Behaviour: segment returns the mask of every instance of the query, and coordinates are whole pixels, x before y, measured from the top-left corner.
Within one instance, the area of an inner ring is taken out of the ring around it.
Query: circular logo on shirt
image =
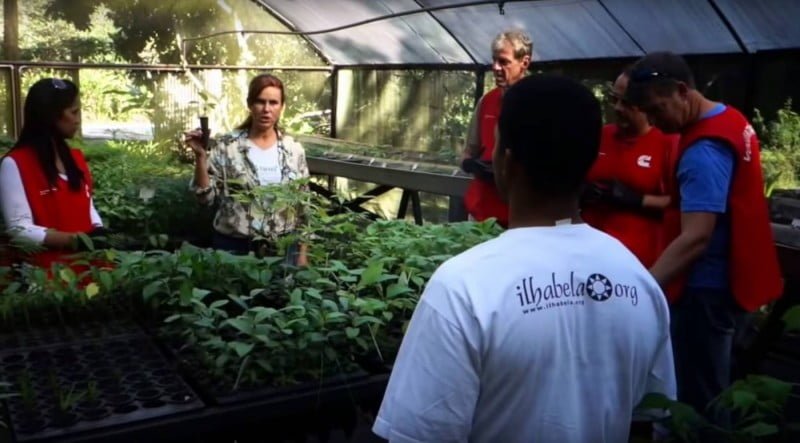
[[[610,298],[613,292],[613,287],[610,281],[604,275],[595,273],[589,276],[587,280],[586,287],[587,295],[595,301],[604,301]]]

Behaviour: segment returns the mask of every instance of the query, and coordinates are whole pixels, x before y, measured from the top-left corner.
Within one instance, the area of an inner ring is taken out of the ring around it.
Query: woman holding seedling
[[[81,245],[79,233],[96,237],[105,235],[102,221],[92,201],[92,177],[82,152],[68,146],[66,141],[76,134],[80,125],[80,105],[78,88],[72,81],[46,77],[38,81],[29,89],[24,106],[24,124],[19,138],[13,148],[0,161],[0,207],[7,232],[17,245],[22,244],[21,250],[38,250],[38,252],[25,254],[21,257],[35,265],[49,268],[54,262],[68,263],[70,255]]]
[[[285,91],[282,81],[271,74],[262,74],[251,80],[246,101],[251,115],[232,132],[214,139],[208,138],[208,132],[200,129],[186,133],[186,141],[195,153],[195,169],[192,188],[200,202],[206,204],[218,204],[213,223],[214,231],[212,247],[242,254],[253,251],[258,255],[275,254],[277,240],[296,229],[297,218],[290,215],[282,208],[272,207],[276,199],[264,194],[265,187],[283,184],[308,177],[309,173],[304,150],[300,143],[283,134],[278,124],[285,104]],[[286,260],[301,266],[307,264],[305,245],[289,247]]]

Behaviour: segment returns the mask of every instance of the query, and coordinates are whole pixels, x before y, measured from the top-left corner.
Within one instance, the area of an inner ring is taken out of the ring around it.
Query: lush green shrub
[[[166,151],[166,146],[151,143],[110,141],[110,142],[84,144],[83,148],[95,182],[95,205],[108,228],[137,237],[162,234],[192,241],[198,244],[206,244],[211,238],[211,210],[197,204],[189,189],[192,169],[175,161]]]
[[[774,188],[796,188],[800,183],[800,115],[792,109],[792,103],[790,98],[779,112],[774,120],[766,122],[758,110],[754,119],[754,126],[760,138],[762,151],[762,164],[766,188],[765,192],[769,195]]]

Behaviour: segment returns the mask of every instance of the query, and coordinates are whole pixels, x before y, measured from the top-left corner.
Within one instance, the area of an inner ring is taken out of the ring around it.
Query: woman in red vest
[[[80,126],[80,108],[78,87],[68,80],[45,78],[35,83],[28,92],[24,108],[24,123],[19,139],[9,153],[0,160],[0,205],[6,230],[14,240],[33,246],[38,252],[24,254],[19,257],[32,264],[48,268],[55,262],[67,263],[79,244],[78,233],[86,233],[94,236],[103,234],[102,222],[92,202],[92,177],[81,151],[68,146],[66,140],[74,136]]]
[[[588,184],[582,200],[582,217],[588,224],[618,239],[648,268],[653,264],[665,247],[662,214],[671,201],[666,184],[669,180],[670,170],[670,159],[677,147],[678,137],[664,133],[650,124],[646,115],[623,99],[628,84],[630,68],[627,68],[614,82],[608,98],[614,107],[616,123],[604,126],[598,156],[587,177]]]

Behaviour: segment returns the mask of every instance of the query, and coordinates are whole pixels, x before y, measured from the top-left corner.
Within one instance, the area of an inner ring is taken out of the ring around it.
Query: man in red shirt
[[[495,38],[492,44],[493,62],[492,66],[496,87],[481,98],[471,119],[462,161],[462,169],[474,176],[464,196],[464,204],[467,211],[474,220],[481,221],[495,217],[500,225],[508,227],[508,207],[500,198],[495,185],[491,164],[495,141],[495,126],[499,114],[502,95],[504,91],[523,78],[530,64],[532,55],[532,42],[529,36],[521,30],[510,30],[501,33]]]
[[[598,157],[587,177],[588,183],[582,199],[582,218],[592,226],[609,234],[621,241],[647,268],[653,264],[665,245],[662,240],[662,212],[669,204],[670,198],[666,185],[669,173],[669,160],[677,146],[678,136],[665,134],[650,124],[645,114],[623,98],[628,84],[630,69],[626,69],[615,81],[609,94],[609,100],[613,105],[617,123],[604,125]]]

